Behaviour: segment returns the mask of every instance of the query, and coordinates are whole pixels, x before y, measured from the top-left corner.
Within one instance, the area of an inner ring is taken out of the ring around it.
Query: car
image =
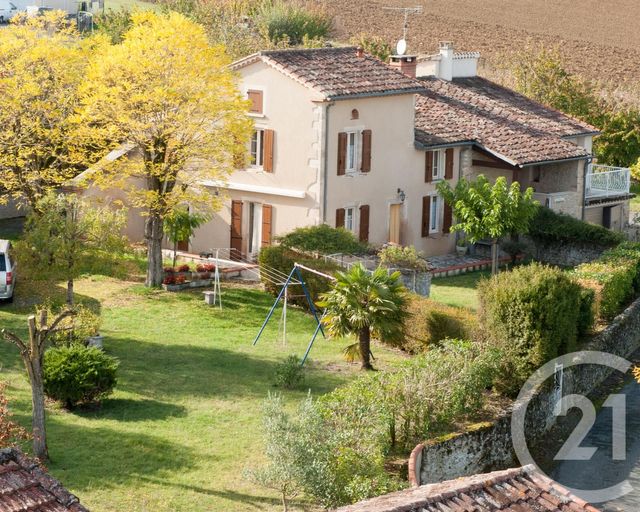
[[[12,249],[11,242],[7,240],[0,240],[0,299],[8,302],[12,302],[16,283],[17,273],[16,274],[17,267],[16,262],[12,255]]]
[[[18,7],[14,4],[8,0],[0,0],[0,23],[6,23],[10,21],[18,12]]]

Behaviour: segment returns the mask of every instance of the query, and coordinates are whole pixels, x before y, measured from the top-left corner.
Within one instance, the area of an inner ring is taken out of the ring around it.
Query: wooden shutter
[[[273,172],[274,168],[274,147],[275,131],[268,129],[264,130],[263,147],[263,170],[266,172]]]
[[[345,209],[343,208],[338,208],[336,211],[336,225],[335,223],[336,228],[344,227],[345,223]]]
[[[231,216],[230,237],[231,259],[239,259],[242,255],[242,215],[243,205],[242,201],[233,200],[231,204]]]
[[[432,182],[433,172],[433,152],[429,151],[428,150],[425,154],[425,182],[430,183],[428,182]]]
[[[346,165],[347,138],[347,133],[343,132],[338,134],[338,152],[337,171],[337,175],[345,175]]]
[[[361,168],[361,172],[370,172],[371,168],[371,152],[372,134],[372,130],[364,130],[362,133],[362,154],[361,161],[362,159]]]
[[[451,205],[445,202],[444,206],[443,215],[443,220],[442,233],[446,234],[450,233],[453,220],[453,211]]]
[[[369,230],[369,215],[370,209],[369,205],[360,205],[360,214],[359,237],[360,242],[368,242]]]
[[[445,152],[445,173],[444,178],[448,180],[453,178],[453,148],[448,148]]]
[[[431,196],[423,196],[422,215],[422,237],[428,237],[430,229],[430,210]]]
[[[262,229],[261,246],[263,247],[271,245],[272,233],[272,206],[267,204],[262,204]]]
[[[263,92],[256,90],[249,90],[247,94],[249,99],[251,103],[249,110],[249,112],[259,114],[263,114]]]

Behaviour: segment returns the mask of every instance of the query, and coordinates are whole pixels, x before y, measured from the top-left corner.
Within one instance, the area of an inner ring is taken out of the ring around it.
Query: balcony
[[[585,189],[585,199],[590,200],[603,198],[624,196],[629,194],[630,186],[630,170],[627,168],[613,167],[596,164],[592,164],[586,176]]]

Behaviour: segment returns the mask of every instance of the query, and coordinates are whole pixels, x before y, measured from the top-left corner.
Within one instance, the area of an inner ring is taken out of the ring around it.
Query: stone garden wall
[[[431,483],[519,465],[513,452],[511,436],[511,416],[508,414],[494,422],[482,425],[471,431],[451,436],[446,439],[416,446],[409,460],[409,477],[412,485]],[[607,352],[626,358],[640,348],[640,299],[637,299],[604,330],[580,349]],[[538,440],[555,424],[556,417],[552,412],[558,397],[557,392],[549,386],[541,388],[528,405],[524,428],[533,443]],[[615,370],[603,365],[580,365],[565,369],[563,377],[563,395],[575,393],[586,395],[596,390]]]
[[[599,257],[606,249],[605,247],[582,243],[535,243],[530,239],[525,237],[524,241],[527,245],[527,252],[534,260],[553,265],[564,267],[574,267],[584,263],[593,261]]]

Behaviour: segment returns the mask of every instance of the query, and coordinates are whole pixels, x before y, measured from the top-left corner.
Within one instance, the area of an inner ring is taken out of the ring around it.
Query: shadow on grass
[[[490,272],[486,271],[478,271],[456,275],[458,276],[438,277],[434,278],[431,285],[471,289],[476,289],[480,280],[491,276]]]
[[[149,399],[127,399],[118,398],[103,400],[100,406],[95,408],[79,408],[73,411],[73,413],[84,418],[102,420],[107,419],[126,422],[153,421],[186,416],[186,408],[178,405]]]

